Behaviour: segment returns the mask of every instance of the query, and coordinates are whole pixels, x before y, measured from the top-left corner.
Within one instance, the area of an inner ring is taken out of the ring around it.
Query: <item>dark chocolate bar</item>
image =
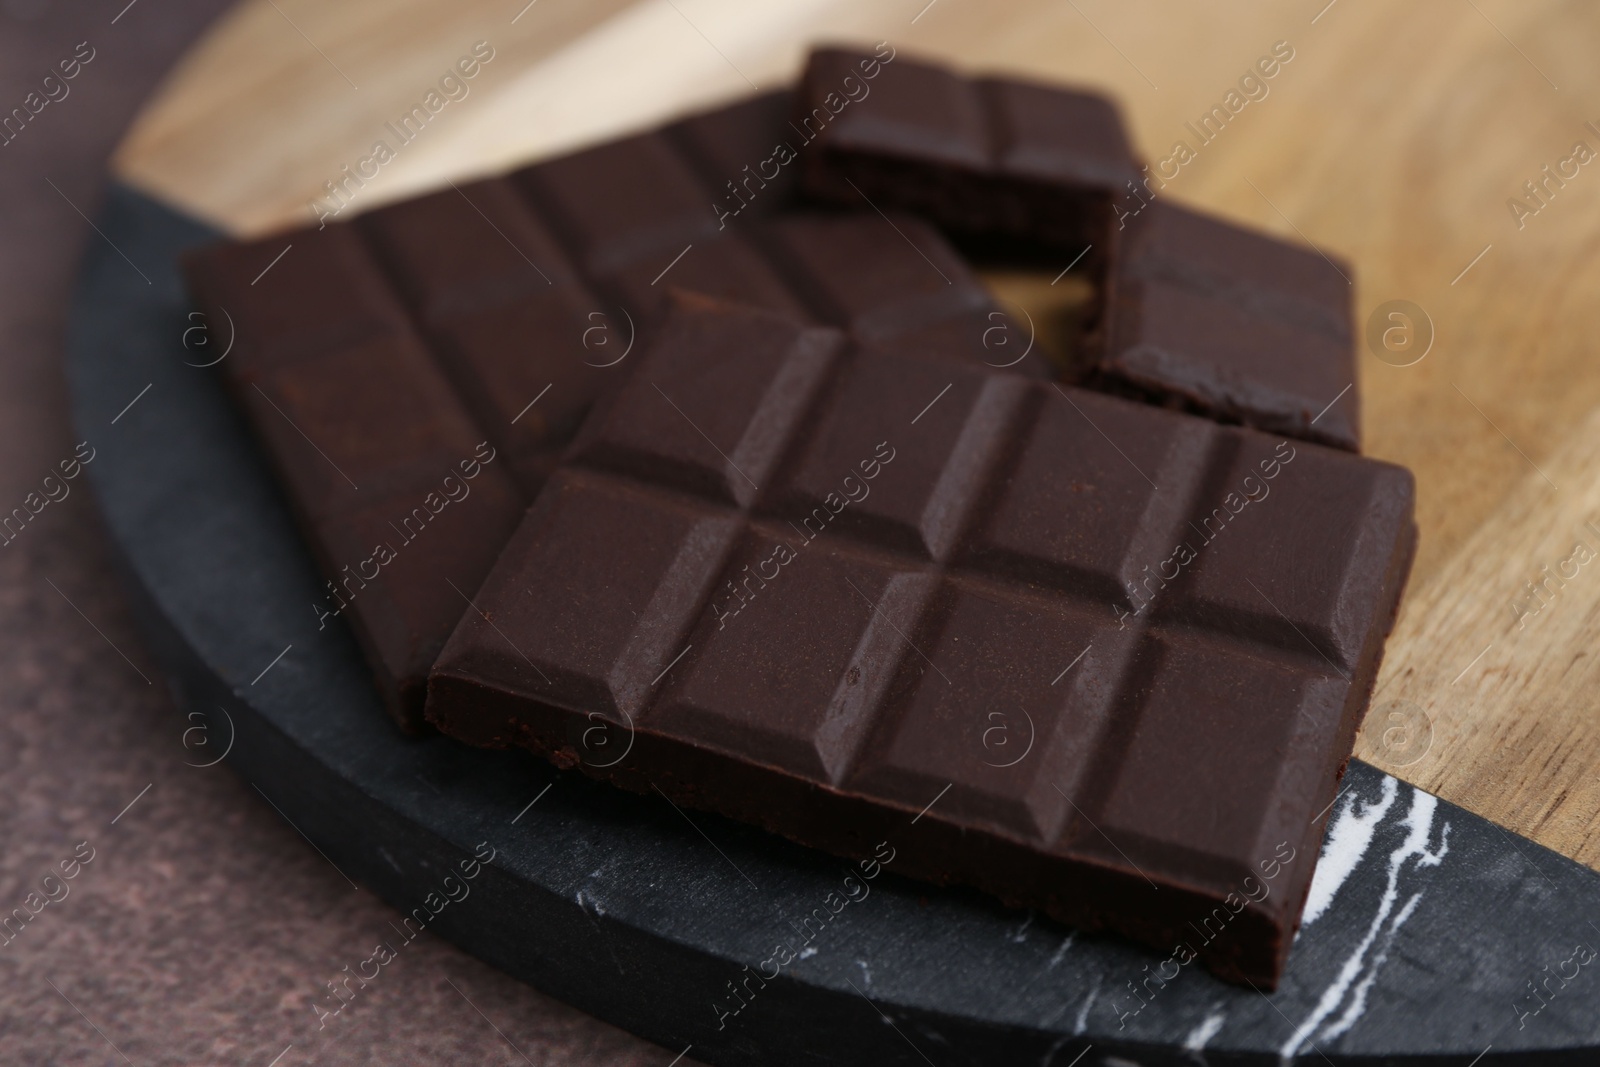
[[[807,211],[792,203],[792,178],[774,169],[790,98],[775,93],[559,159],[381,208],[350,222],[201,250],[186,262],[191,291],[216,323],[231,322],[239,344],[222,367],[277,469],[331,584],[322,611],[348,614],[393,713],[408,728],[420,727],[425,673],[511,529],[606,384],[626,374],[663,311],[668,288],[685,286],[850,329],[863,338],[999,362],[984,340],[1005,316],[938,231],[914,216]],[[425,540],[413,531],[451,466],[475,459],[481,443],[494,457],[468,503],[440,511]],[[1037,353],[1012,370],[1043,377],[1051,370]],[[394,565],[365,564],[375,553],[398,558]]]
[[[1315,864],[1323,823],[1367,701],[1414,549],[1412,476],[1389,464],[1106,395],[1031,379],[938,352],[873,344],[757,309],[683,296],[630,377],[600,402],[508,545],[434,667],[426,714],[445,733],[482,746],[519,745],[617,784],[760,825],[808,845],[853,857],[888,839],[903,873],[976,887],[1086,929],[1111,928],[1165,951],[1184,949],[1221,975],[1271,987],[1283,967]]]
[[[323,599],[308,605],[325,627],[330,617],[346,616],[368,658],[380,693],[402,721],[419,726],[427,669],[526,506],[500,456],[461,405],[362,242],[350,227],[336,226],[259,242],[216,246],[188,262],[190,286],[220,341],[231,327],[233,344],[224,364],[225,378],[265,448],[328,582]]]
[[[803,155],[802,180],[805,193],[827,201],[918,211],[957,235],[1020,249],[1054,245],[1064,266],[1078,257],[1100,285],[1101,305],[1091,313],[1070,378],[1214,418],[1357,451],[1359,431],[1350,312],[1350,271],[1321,255],[1155,199],[1123,134],[1115,108],[1099,96],[1003,78],[966,78],[938,65],[837,50],[814,52],[803,77],[794,115],[815,139]]]
[[[614,310],[593,292],[542,219],[506,181],[488,179],[374,211],[351,224],[367,240],[385,266],[402,300],[430,341],[436,360],[489,438],[503,451],[527,499],[531,499],[606,381],[621,374],[615,359],[627,343],[627,330]]]
[[[1359,409],[1350,318],[1352,272],[1312,250],[1291,245],[1176,205],[1155,201],[1130,220],[1121,258],[1115,266],[1106,352],[1095,367],[1096,384],[1228,421],[1358,452],[1360,448]]]
[[[963,237],[1051,245],[1102,281],[1115,257],[1120,231],[1114,206],[1142,177],[1114,104],[1099,95],[1006,78],[966,78],[938,65],[881,52],[874,55],[832,48],[814,50],[802,76],[792,122],[810,138],[802,156],[801,180],[804,193],[821,201],[914,211]]]

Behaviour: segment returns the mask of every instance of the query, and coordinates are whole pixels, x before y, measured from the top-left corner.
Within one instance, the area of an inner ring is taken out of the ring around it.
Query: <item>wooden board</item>
[[[1360,353],[1367,450],[1417,472],[1422,541],[1412,586],[1357,754],[1381,767],[1592,866],[1600,866],[1600,833],[1590,826],[1600,800],[1600,718],[1588,624],[1600,614],[1600,376],[1589,353],[1600,307],[1582,295],[1600,283],[1600,163],[1578,164],[1575,144],[1600,154],[1600,108],[1586,109],[1600,83],[1588,44],[1600,33],[1600,9],[1552,0],[1418,0],[1401,6],[1356,0],[1175,5],[1151,0],[933,0],[535,0],[318,4],[308,0],[245,0],[181,65],[129,134],[114,163],[122,180],[240,234],[314,221],[313,202],[480,40],[494,57],[351,202],[348,212],[650,125],[667,116],[790,80],[813,41],[880,41],[961,64],[1092,85],[1122,101],[1139,149],[1160,167],[1183,141],[1193,153],[1159,192],[1352,260],[1358,327],[1378,314],[1380,342]],[[1280,41],[1294,53],[1274,77],[1229,100],[1241,78]],[[1218,135],[1203,143],[1189,124],[1246,98]],[[1561,568],[1539,599],[1525,585]],[[1410,321],[1387,318],[1394,301],[1410,301]],[[1536,200],[1523,185],[1544,182]]]

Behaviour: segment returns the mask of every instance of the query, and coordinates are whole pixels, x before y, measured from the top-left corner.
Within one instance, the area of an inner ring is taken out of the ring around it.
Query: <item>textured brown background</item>
[[[0,952],[0,1064],[269,1064],[292,1044],[278,1067],[300,1064],[667,1064],[674,1056],[538,994],[425,934],[321,1033],[311,1006],[340,968],[365,958],[389,931],[390,910],[367,891],[356,891],[227,768],[193,769],[181,742],[183,724],[131,624],[92,497],[81,478],[63,502],[50,504],[0,556],[0,915],[20,906],[45,873],[86,840],[96,852],[59,903],[51,903]],[[222,0],[140,0],[112,24],[126,0],[70,4],[39,0],[0,0],[0,112],[9,113],[54,65],[85,39],[97,52],[62,100],[47,106],[0,157],[0,510],[9,513],[72,448],[61,365],[67,306],[84,242],[100,240],[72,204],[93,218],[103,190],[106,156],[161,73],[225,4]],[[113,826],[112,819],[149,784],[152,788]]]

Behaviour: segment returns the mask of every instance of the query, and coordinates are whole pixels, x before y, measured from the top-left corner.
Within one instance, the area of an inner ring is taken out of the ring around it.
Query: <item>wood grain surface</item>
[[[1599,375],[1592,352],[1600,308],[1590,297],[1600,279],[1600,65],[1592,62],[1600,9],[1572,0],[1417,0],[1403,5],[1364,0],[1185,3],[1151,0],[783,0],[534,0],[320,4],[309,0],[245,0],[182,65],[121,146],[115,165],[124,180],[242,234],[313,221],[315,198],[478,40],[495,49],[463,99],[451,102],[359,194],[350,211],[656,123],[664,117],[788,81],[814,41],[880,41],[976,69],[1016,72],[1100,88],[1122,102],[1137,146],[1167,178],[1158,195],[1207,208],[1351,261],[1358,328],[1376,322],[1359,364],[1368,451],[1416,471],[1422,541],[1410,592],[1357,753],[1387,770],[1591,865],[1600,867],[1600,718],[1589,641],[1600,605]],[[1270,80],[1240,82],[1273,47],[1293,53]],[[1228,116],[1221,132],[1203,141],[1191,126],[1217,106]]]

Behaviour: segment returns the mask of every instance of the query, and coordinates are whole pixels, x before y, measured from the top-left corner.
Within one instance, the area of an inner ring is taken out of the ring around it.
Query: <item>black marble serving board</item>
[[[921,885],[884,872],[839,908],[845,865],[748,827],[608,788],[521,754],[477,751],[441,738],[405,739],[383,713],[349,633],[318,625],[319,582],[268,472],[208,363],[225,357],[231,326],[192,318],[174,262],[180,249],[213,236],[207,228],[125,188],[113,188],[85,262],[72,316],[68,366],[78,434],[98,450],[90,473],[150,643],[165,667],[182,712],[202,715],[208,746],[195,754],[220,752],[342,871],[472,953],[572,1004],[694,1059],[713,1064],[1163,1064],[1592,1064],[1600,1061],[1600,875],[1357,761],[1348,772],[1287,973],[1274,995],[1225,984],[1191,966],[1141,985],[1167,958],[1109,937],[1090,937],[970,893]],[[438,904],[460,861],[495,851],[462,900]],[[783,943],[795,956],[770,982],[746,981]]]

